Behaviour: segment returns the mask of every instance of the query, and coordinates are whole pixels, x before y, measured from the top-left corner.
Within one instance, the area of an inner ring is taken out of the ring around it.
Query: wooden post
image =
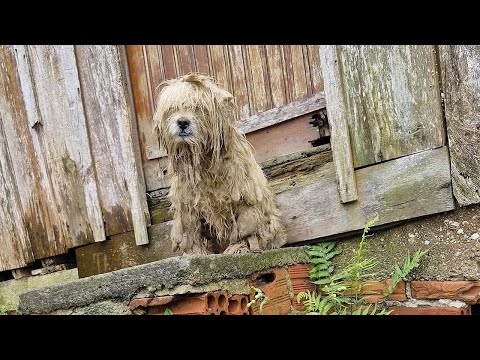
[[[356,201],[358,197],[355,178],[353,160],[347,119],[346,100],[344,96],[343,77],[340,59],[337,57],[337,46],[333,45],[325,45],[320,47],[320,58],[324,82],[325,93],[329,122],[331,133],[331,144],[336,175],[338,180],[338,187],[341,203],[347,203]]]

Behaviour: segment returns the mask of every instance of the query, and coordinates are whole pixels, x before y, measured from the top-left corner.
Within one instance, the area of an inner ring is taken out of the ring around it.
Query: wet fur
[[[161,144],[167,150],[169,158],[169,171],[173,176],[169,195],[172,204],[173,222],[171,237],[174,250],[179,250],[187,253],[230,252],[254,251],[280,247],[287,242],[281,220],[280,213],[275,202],[275,198],[260,167],[255,160],[251,146],[243,135],[234,127],[235,117],[235,107],[233,95],[218,86],[212,78],[198,74],[189,74],[166,82],[158,97],[154,123]],[[175,127],[179,118],[191,118],[191,135],[181,139],[175,135]]]

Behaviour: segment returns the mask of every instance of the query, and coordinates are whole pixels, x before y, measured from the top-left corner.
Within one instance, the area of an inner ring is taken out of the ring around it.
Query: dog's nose
[[[181,118],[177,120],[177,123],[179,127],[181,130],[185,130],[190,124],[190,120],[189,120],[185,118]]]

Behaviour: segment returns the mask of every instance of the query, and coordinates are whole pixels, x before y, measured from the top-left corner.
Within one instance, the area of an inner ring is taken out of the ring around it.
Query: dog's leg
[[[224,252],[225,254],[248,252],[261,250],[259,244],[258,239],[255,233],[257,230],[258,222],[257,220],[258,216],[254,208],[244,206],[240,208],[236,221],[236,227],[234,227],[230,236],[229,243],[230,244]]]
[[[202,235],[201,227],[202,228],[200,219],[196,215],[184,210],[183,212],[177,211],[174,212],[173,225],[171,232],[172,247],[173,251],[179,251],[188,254],[207,254],[207,240]]]

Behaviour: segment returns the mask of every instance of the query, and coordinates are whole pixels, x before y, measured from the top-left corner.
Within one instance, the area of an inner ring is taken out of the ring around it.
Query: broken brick
[[[388,309],[392,310],[391,315],[471,315],[471,310],[470,306],[457,308],[458,307],[441,307],[437,306],[425,307],[411,307],[393,306]]]
[[[293,292],[292,306],[296,309],[300,311],[305,310],[304,305],[297,302],[297,295],[301,292],[305,292],[309,291],[312,292],[316,290],[316,286],[310,280],[310,275],[309,273],[312,267],[310,264],[297,264],[288,267],[288,272]]]
[[[288,284],[288,274],[286,268],[276,268],[269,270],[260,272],[255,274],[252,278],[252,286],[262,289],[263,293],[270,299],[264,303],[262,315],[281,315],[288,314],[291,310],[291,299]],[[251,306],[251,312],[255,315],[260,314],[260,303],[258,301]],[[249,298],[253,300],[255,293],[253,288]]]
[[[476,304],[480,298],[480,281],[411,281],[411,293],[413,298],[422,299],[451,299],[464,301],[470,304]]]

